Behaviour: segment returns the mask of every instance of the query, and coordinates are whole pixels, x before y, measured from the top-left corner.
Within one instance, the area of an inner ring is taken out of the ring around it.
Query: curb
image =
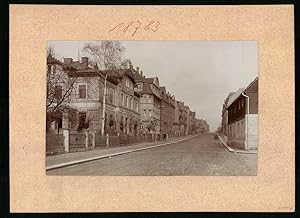
[[[136,149],[119,152],[111,154],[104,155],[78,160],[68,162],[59,164],[56,164],[46,167],[46,171],[53,170],[55,169],[64,167],[78,164],[92,161],[107,158],[111,158],[111,157],[129,153],[140,151],[163,146],[166,145],[172,144],[187,140],[194,137],[198,136],[199,135],[194,135],[196,136],[193,136],[186,138],[173,142],[169,142],[161,144]]]
[[[219,136],[221,135],[217,134],[219,139],[222,143],[228,150],[230,152],[236,153],[249,154],[257,154],[257,150],[256,152],[254,151],[240,151],[232,149],[230,146],[229,147],[225,141],[224,143],[224,140]]]

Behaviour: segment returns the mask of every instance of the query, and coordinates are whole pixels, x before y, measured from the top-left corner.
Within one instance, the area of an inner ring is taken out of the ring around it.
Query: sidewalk
[[[198,135],[193,135],[191,136],[184,136],[176,138],[172,138],[166,141],[161,141],[156,143],[152,142],[147,142],[139,144],[130,145],[118,147],[111,147],[92,150],[84,152],[79,152],[60,154],[61,155],[46,156],[46,170],[49,170],[67,166],[81,163],[110,157],[124,154],[153,148],[175,143],[186,140],[193,137]]]
[[[250,154],[257,154],[257,150],[244,150],[230,147],[225,141],[220,134],[217,134],[219,139],[226,148],[231,152],[235,153]]]

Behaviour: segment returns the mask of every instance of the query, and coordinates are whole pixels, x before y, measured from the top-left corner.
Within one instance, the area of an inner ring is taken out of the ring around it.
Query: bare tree
[[[54,57],[53,52],[53,48],[49,47],[47,50],[47,74],[46,79],[47,85],[46,102],[47,122],[51,122],[56,119],[61,118],[61,116],[65,110],[69,110],[71,108],[69,102],[70,104],[70,98],[69,98],[72,93],[76,79],[75,77],[71,78],[68,77],[63,64]]]
[[[102,121],[101,134],[104,135],[105,121],[105,109],[106,105],[107,85],[107,81],[108,77],[107,72],[112,70],[119,69],[124,69],[128,68],[131,63],[130,60],[124,58],[125,47],[118,41],[96,41],[91,43],[87,43],[84,47],[83,50],[87,56],[91,59],[91,62],[95,65],[98,72],[100,82],[104,85],[103,92],[102,101],[103,105],[102,112]]]

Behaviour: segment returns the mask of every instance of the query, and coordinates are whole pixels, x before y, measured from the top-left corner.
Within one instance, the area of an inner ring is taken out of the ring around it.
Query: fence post
[[[106,137],[106,147],[109,147],[109,134],[107,132]]]
[[[85,141],[86,147],[86,151],[88,151],[88,144],[89,140],[88,142],[89,134],[87,130],[85,133],[86,139],[86,143]]]
[[[63,129],[64,143],[64,148],[65,152],[69,153],[69,129]]]
[[[92,148],[94,151],[95,147],[95,136],[96,132],[94,131],[92,134],[93,137],[92,138],[93,142],[92,140]]]

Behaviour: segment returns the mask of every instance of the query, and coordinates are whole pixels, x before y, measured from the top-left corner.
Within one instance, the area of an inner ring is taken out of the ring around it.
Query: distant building
[[[184,102],[178,101],[177,102],[178,107],[179,121],[179,131],[180,135],[185,135],[187,130],[187,113],[186,109],[184,105]]]
[[[257,149],[257,145],[258,125],[258,76],[254,81],[249,84],[246,88],[241,90],[236,94],[234,98],[229,98],[231,99],[228,103],[227,107],[228,115],[228,137],[227,142],[230,146],[245,149],[247,150],[252,149]]]
[[[160,115],[161,127],[161,133],[168,134],[170,135],[171,134],[175,133],[175,128],[173,127],[175,120],[175,97],[171,95],[166,91],[166,87],[160,87],[162,99],[161,104],[161,111]]]
[[[192,111],[190,111],[190,133],[193,134],[196,132],[196,113]]]
[[[228,112],[227,107],[229,102],[230,104],[230,98],[232,98],[235,93],[236,92],[230,92],[226,98],[223,104],[222,113],[222,121],[221,125],[222,129],[221,128],[222,133],[226,138],[228,134]]]
[[[184,116],[186,121],[185,122],[185,135],[189,135],[190,129],[190,112],[189,107],[185,105],[184,108]]]
[[[176,99],[174,102],[175,109],[174,112],[174,116],[173,131],[174,132],[176,136],[180,135],[181,130],[180,125],[180,116],[179,103]]]

